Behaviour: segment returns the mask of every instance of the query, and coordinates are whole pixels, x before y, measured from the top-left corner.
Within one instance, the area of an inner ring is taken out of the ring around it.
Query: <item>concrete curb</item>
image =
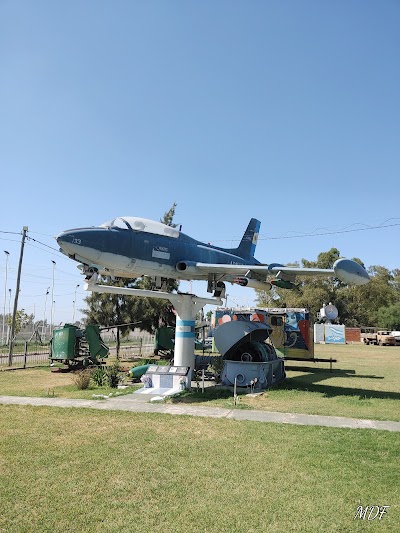
[[[199,416],[217,418],[224,418],[242,421],[267,422],[302,425],[357,429],[370,429],[400,432],[400,422],[390,421],[382,421],[329,416],[274,412],[252,410],[228,409],[213,407],[203,407],[192,405],[153,403],[137,401],[135,397],[127,396],[112,398],[105,400],[93,400],[29,397],[0,396],[0,404],[7,405],[23,405],[74,408],[88,408],[100,410],[157,413],[173,415]]]

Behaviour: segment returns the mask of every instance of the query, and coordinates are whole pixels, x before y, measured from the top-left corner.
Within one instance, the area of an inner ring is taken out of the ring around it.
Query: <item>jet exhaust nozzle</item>
[[[196,266],[196,262],[190,261],[178,261],[180,262],[176,263],[175,267],[178,272],[193,273],[198,272],[198,270]]]

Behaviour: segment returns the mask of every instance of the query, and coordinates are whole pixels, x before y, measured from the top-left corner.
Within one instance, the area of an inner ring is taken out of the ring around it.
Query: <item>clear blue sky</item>
[[[376,1],[361,0],[191,1],[100,1],[96,0],[42,1],[3,0],[0,4],[0,168],[2,185],[0,231],[18,232],[27,224],[29,236],[57,250],[54,235],[67,228],[98,224],[122,214],[158,219],[177,201],[176,220],[191,237],[229,247],[241,236],[251,216],[263,221],[256,256],[260,261],[284,263],[316,258],[318,253],[336,246],[344,257],[360,257],[367,267],[380,264],[390,269],[400,268],[399,241],[400,95],[400,3],[394,0]],[[83,306],[83,281],[74,263],[55,251],[29,240],[25,249],[19,308],[43,318],[46,288],[52,285],[52,260],[56,261],[54,291],[55,322],[70,321],[77,283],[77,309]],[[2,249],[10,251],[8,285],[14,298],[20,235],[0,233]],[[253,303],[253,290],[227,287],[238,304]],[[0,258],[0,303],[3,311],[5,279],[5,253]],[[313,233],[325,235],[289,239],[273,238]]]

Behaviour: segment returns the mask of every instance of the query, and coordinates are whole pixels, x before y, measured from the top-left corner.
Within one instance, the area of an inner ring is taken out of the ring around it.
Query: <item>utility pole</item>
[[[6,254],[5,277],[4,296],[3,316],[2,333],[2,345],[4,345],[5,331],[5,323],[6,305],[7,285],[8,266],[9,258],[9,252],[5,250],[4,251],[5,255]]]
[[[72,322],[74,325],[75,321],[75,314],[76,302],[76,298],[77,288],[81,286],[78,284],[77,283],[75,290],[75,295],[73,303],[73,317]]]
[[[54,274],[56,263],[53,259],[52,262],[53,266],[52,275],[52,284],[51,297],[52,301],[51,306],[51,333],[53,333],[54,328],[53,324],[54,320],[54,303],[55,305],[54,296]]]
[[[28,226],[23,226],[20,255],[18,268],[17,279],[16,290],[14,302],[14,305],[12,321],[10,338],[9,351],[9,360],[8,362],[10,367],[12,364],[12,360],[13,346],[15,331],[16,315],[17,313],[18,299],[20,287],[20,280],[21,276],[23,255],[26,236],[28,230]]]

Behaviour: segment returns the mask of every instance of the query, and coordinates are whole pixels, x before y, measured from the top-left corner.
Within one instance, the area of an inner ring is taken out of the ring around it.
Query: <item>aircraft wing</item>
[[[196,267],[209,273],[216,273],[236,276],[245,276],[250,272],[260,276],[276,275],[280,273],[294,276],[298,275],[303,276],[319,276],[326,277],[335,275],[335,271],[331,269],[303,268],[299,267],[291,267],[276,265],[245,265],[196,263]]]
[[[269,276],[274,276],[279,279],[293,282],[296,276],[327,277],[335,277],[348,284],[361,285],[369,282],[370,278],[363,266],[352,260],[342,258],[335,261],[332,269],[323,269],[286,266],[274,263],[272,264],[243,265],[225,264],[218,264],[196,263],[197,268],[211,274],[219,274],[228,276],[242,276],[249,278],[265,279]]]
[[[269,272],[280,274],[278,273],[285,273],[290,275],[309,276],[314,276],[327,277],[335,275],[335,270],[333,269],[303,268],[305,267],[291,267],[274,265],[274,266],[270,265]]]

